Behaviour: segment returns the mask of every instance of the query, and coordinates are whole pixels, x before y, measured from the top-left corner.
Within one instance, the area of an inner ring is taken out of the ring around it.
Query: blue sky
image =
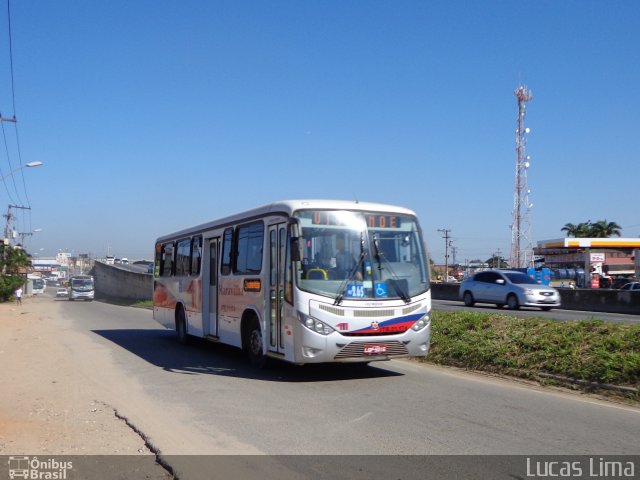
[[[43,161],[45,166],[18,171],[0,186],[1,211],[11,202],[31,206],[31,211],[19,211],[16,224],[19,231],[41,230],[26,238],[26,250],[47,257],[62,249],[78,253],[150,258],[156,236],[280,199],[297,198],[355,199],[402,205],[417,211],[434,260],[443,263],[444,241],[438,229],[450,229],[458,261],[488,258],[499,249],[508,258],[515,169],[516,87],[525,83],[535,95],[527,107],[529,174],[533,240],[562,237],[563,224],[606,219],[620,224],[626,237],[640,236],[640,217],[637,206],[640,63],[638,59],[640,3],[636,1],[327,1],[164,1],[11,0],[11,18],[15,104],[20,151],[18,158],[14,124],[3,122],[7,147],[0,154],[0,166],[3,177],[22,162]],[[4,117],[14,116],[7,24],[7,0],[2,0],[0,11],[0,111]]]

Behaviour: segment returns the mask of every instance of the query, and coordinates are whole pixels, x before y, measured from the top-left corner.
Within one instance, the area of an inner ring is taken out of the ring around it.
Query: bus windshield
[[[93,289],[93,279],[91,278],[86,279],[80,278],[72,278],[71,281],[71,287],[72,289],[81,290],[89,290]]]
[[[395,213],[305,210],[294,213],[299,223],[301,261],[295,263],[297,285],[300,289],[332,298],[337,305],[344,299],[401,299],[408,303],[410,297],[423,293],[429,288],[429,276],[427,260],[417,221],[413,216]]]

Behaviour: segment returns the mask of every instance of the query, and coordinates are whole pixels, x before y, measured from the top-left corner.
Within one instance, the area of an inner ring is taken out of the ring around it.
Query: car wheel
[[[510,294],[507,299],[507,305],[508,309],[513,310],[518,310],[520,306],[517,298],[514,294]]]
[[[474,304],[475,302],[472,293],[468,291],[466,291],[463,296],[463,301],[466,307],[472,307]]]

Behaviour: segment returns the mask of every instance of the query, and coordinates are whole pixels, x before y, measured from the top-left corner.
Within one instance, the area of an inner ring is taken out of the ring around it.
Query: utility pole
[[[450,239],[449,233],[452,231],[449,229],[438,229],[438,231],[443,233],[444,235],[445,236],[441,237],[445,239],[445,277],[444,282],[448,284],[448,275],[449,277],[448,270],[448,249],[450,244],[449,241],[449,237]]]
[[[493,253],[494,261],[494,268],[499,269],[497,268],[501,268],[501,250],[498,248],[496,252]]]
[[[13,232],[11,226],[12,220],[16,217],[11,213],[11,208],[18,209],[30,210],[32,208],[23,206],[13,205],[8,205],[8,210],[6,215],[4,215],[7,220],[6,224],[5,233],[5,245],[11,245],[13,237]]]

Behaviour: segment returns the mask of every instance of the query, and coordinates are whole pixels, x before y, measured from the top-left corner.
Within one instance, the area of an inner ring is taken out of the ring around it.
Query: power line
[[[11,0],[7,0],[7,10],[8,26],[9,48],[10,71],[11,77],[11,84],[12,100],[14,119],[15,119],[16,110],[15,101],[15,85],[14,78],[13,55],[12,33],[11,24],[11,13],[10,6]]]
[[[14,124],[14,129],[17,153],[24,194],[26,201],[26,205],[30,207],[30,203],[24,173],[22,170],[23,165],[20,141],[18,130],[16,115],[15,73],[14,72],[13,49],[11,13],[11,0],[7,0],[8,46],[9,44],[9,58],[11,86],[11,97],[13,112],[12,118],[0,116],[0,125],[2,125],[2,133],[10,172],[14,170],[9,149],[9,147],[3,122],[10,122]],[[18,202],[24,204],[16,184],[15,176],[12,175],[12,182]],[[3,178],[3,182],[9,198],[13,203],[17,203],[13,200],[6,183]]]

